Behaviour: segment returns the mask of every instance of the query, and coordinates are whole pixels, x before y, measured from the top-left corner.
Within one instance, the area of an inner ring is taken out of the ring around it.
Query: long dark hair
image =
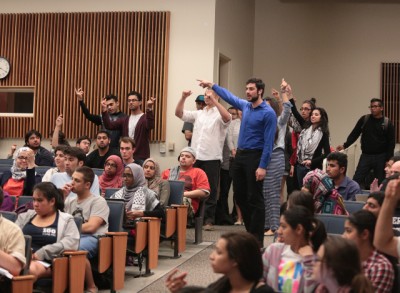
[[[336,280],[340,286],[351,286],[354,292],[363,293],[368,293],[373,292],[372,286],[363,273],[361,263],[359,252],[355,244],[351,241],[338,236],[330,236],[324,244],[324,255],[322,259],[323,266],[321,266],[321,270],[326,268],[331,269]]]
[[[48,201],[49,201],[54,198],[55,202],[54,206],[55,210],[65,211],[64,210],[64,204],[63,195],[61,191],[62,190],[57,189],[57,188],[53,183],[49,182],[43,182],[36,184],[33,189],[33,193],[35,190],[39,190]]]
[[[324,108],[318,107],[316,107],[312,112],[316,110],[318,110],[320,114],[321,118],[320,117],[320,122],[318,123],[318,127],[320,127],[323,133],[325,133],[329,135],[328,116],[328,115]]]
[[[226,248],[229,258],[236,262],[240,273],[243,278],[249,281],[257,282],[261,279],[263,272],[263,268],[262,257],[259,243],[255,237],[255,236],[247,232],[230,232],[220,236],[227,241]],[[229,292],[231,286],[227,277],[224,277],[208,287],[218,292]]]

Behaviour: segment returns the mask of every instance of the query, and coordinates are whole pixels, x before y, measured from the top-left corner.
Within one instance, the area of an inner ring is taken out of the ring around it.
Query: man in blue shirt
[[[235,96],[227,90],[211,82],[203,80],[199,80],[201,86],[205,88],[211,88],[224,100],[234,107],[242,111],[242,118],[237,151],[232,171],[233,185],[236,202],[239,206],[242,212],[245,225],[247,231],[255,235],[262,245],[263,244],[265,215],[262,188],[263,180],[266,174],[266,169],[271,157],[276,129],[277,120],[275,113],[271,107],[263,101],[262,97],[264,92],[265,85],[261,79],[251,78],[246,83],[246,101]]]
[[[331,152],[327,157],[327,165],[326,172],[332,180],[334,184],[335,188],[343,198],[345,200],[349,200],[356,201],[356,194],[362,194],[359,184],[355,181],[346,176],[347,166],[348,162],[347,155],[343,153],[337,152]]]

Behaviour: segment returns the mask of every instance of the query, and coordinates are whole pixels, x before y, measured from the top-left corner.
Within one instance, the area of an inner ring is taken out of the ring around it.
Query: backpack
[[[388,127],[389,119],[389,118],[385,116],[384,119],[384,121],[382,125],[381,125],[383,130],[386,132]],[[365,125],[366,125],[367,122],[371,115],[369,114],[368,114],[364,116],[364,120],[361,128],[363,130]]]

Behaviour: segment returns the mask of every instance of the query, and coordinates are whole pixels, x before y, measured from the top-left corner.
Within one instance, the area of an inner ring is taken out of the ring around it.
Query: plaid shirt
[[[371,282],[376,292],[391,292],[392,290],[394,279],[394,271],[392,265],[386,257],[374,250],[373,252],[367,260],[362,262],[363,271],[366,276]]]

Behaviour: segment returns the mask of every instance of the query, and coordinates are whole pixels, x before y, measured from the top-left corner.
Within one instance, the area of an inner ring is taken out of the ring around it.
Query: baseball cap
[[[204,95],[198,95],[195,101],[196,102],[204,102],[202,103],[206,102],[204,100]]]

